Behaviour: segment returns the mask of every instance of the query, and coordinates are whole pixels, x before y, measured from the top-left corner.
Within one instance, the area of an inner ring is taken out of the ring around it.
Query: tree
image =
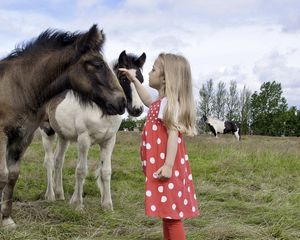
[[[215,98],[214,105],[214,110],[215,114],[218,119],[224,120],[225,116],[225,108],[227,92],[226,89],[226,85],[224,82],[220,81],[218,84],[217,90],[214,100]]]
[[[239,99],[237,89],[237,82],[232,80],[230,83],[229,90],[227,97],[227,102],[226,100],[227,108],[227,114],[226,116],[227,120],[232,121],[232,120],[237,121],[239,120]]]
[[[206,115],[206,116],[210,115],[211,111],[213,108],[213,100],[214,96],[213,85],[213,80],[211,79],[204,84],[202,86],[199,92],[200,98],[200,100],[198,105],[198,109],[199,116]]]
[[[249,134],[250,132],[250,127],[249,129],[251,117],[251,91],[249,90],[244,86],[244,87],[241,93],[240,94],[240,115],[239,120],[241,124],[241,130],[242,134]]]
[[[285,128],[285,135],[288,136],[300,136],[300,110],[296,110],[298,109],[294,106],[293,106],[287,111],[286,115]]]
[[[202,131],[206,128],[203,121],[202,120],[203,115],[208,116],[211,114],[213,107],[214,98],[213,81],[212,79],[211,79],[204,83],[199,91],[199,99],[200,99],[197,105],[197,113],[198,117],[197,124],[199,128],[200,131]]]
[[[133,130],[136,126],[136,122],[129,116],[128,118],[124,119],[123,118],[119,129],[120,130],[125,130],[125,129],[130,131],[134,131]]]
[[[286,112],[288,108],[287,102],[285,98],[281,96],[282,94],[281,84],[274,81],[270,82],[263,83],[260,89],[260,93],[255,92],[251,98],[251,104],[252,126],[253,130],[255,134],[270,135],[280,135],[284,134],[285,130],[284,123],[286,119]]]

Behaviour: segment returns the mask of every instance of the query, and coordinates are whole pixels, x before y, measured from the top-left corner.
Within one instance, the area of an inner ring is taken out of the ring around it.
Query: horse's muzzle
[[[126,100],[123,96],[119,97],[118,97],[115,102],[112,102],[106,103],[106,109],[108,114],[110,115],[123,114],[125,112]]]

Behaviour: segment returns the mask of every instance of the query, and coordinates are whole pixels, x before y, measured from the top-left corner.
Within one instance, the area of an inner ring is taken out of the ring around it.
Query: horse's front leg
[[[54,161],[55,176],[54,179],[55,179],[54,188],[55,196],[57,200],[65,200],[64,193],[62,175],[62,170],[65,157],[65,153],[68,147],[69,143],[69,141],[59,136],[58,135],[58,140],[55,152]]]
[[[8,182],[8,170],[6,157],[7,141],[6,135],[0,130],[0,196],[2,200],[2,198],[3,194],[3,190]],[[3,226],[3,221],[2,223],[3,215],[1,211],[0,212],[0,226]],[[0,205],[0,208],[3,204],[1,199]]]
[[[83,187],[85,179],[86,176],[88,171],[87,158],[90,146],[91,146],[91,141],[88,133],[86,132],[78,136],[77,142],[78,152],[78,163],[76,169],[75,175],[76,175],[75,187],[74,192],[70,201],[70,204],[74,204],[78,210],[83,210],[83,196],[82,198],[83,192]]]
[[[4,188],[2,194],[2,202],[1,206],[2,220],[2,226],[5,227],[14,228],[17,226],[16,225],[11,217],[12,206],[13,200],[13,192],[14,188],[19,176],[20,168],[20,159],[8,159],[8,182]]]
[[[43,147],[45,152],[44,161],[44,167],[46,168],[47,172],[47,189],[45,195],[45,199],[49,201],[54,201],[55,199],[54,186],[53,181],[54,161],[54,155],[52,149],[52,144],[55,139],[55,135],[52,135],[48,136],[41,128],[40,131],[42,138]]]
[[[113,136],[113,137],[101,145],[100,163],[96,173],[97,179],[97,184],[100,190],[101,196],[101,205],[102,209],[107,210],[113,210],[113,205],[111,195],[111,175],[112,171],[111,166],[111,158],[116,139],[116,135]]]

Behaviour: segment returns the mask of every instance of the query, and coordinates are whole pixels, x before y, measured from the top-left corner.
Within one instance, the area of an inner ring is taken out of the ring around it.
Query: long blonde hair
[[[189,135],[196,135],[196,113],[194,100],[193,96],[192,85],[192,79],[190,65],[186,58],[182,56],[168,53],[160,53],[157,59],[160,63],[161,71],[164,76],[163,85],[163,90],[164,94],[167,98],[167,104],[164,110],[163,119],[165,124],[168,129],[176,129],[182,133]]]

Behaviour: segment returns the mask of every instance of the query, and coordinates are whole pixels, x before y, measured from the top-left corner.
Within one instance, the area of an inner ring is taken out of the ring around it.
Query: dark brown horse
[[[49,100],[71,88],[82,104],[90,104],[94,102],[102,109],[104,114],[112,115],[125,113],[125,95],[116,77],[103,59],[101,49],[105,39],[104,35],[94,24],[87,33],[73,33],[48,30],[44,32],[36,39],[17,49],[7,57],[0,61],[0,183],[1,205],[0,222],[1,226],[15,227],[14,222],[11,217],[13,190],[19,175],[20,160],[31,141],[35,131],[43,120],[45,105]]]

